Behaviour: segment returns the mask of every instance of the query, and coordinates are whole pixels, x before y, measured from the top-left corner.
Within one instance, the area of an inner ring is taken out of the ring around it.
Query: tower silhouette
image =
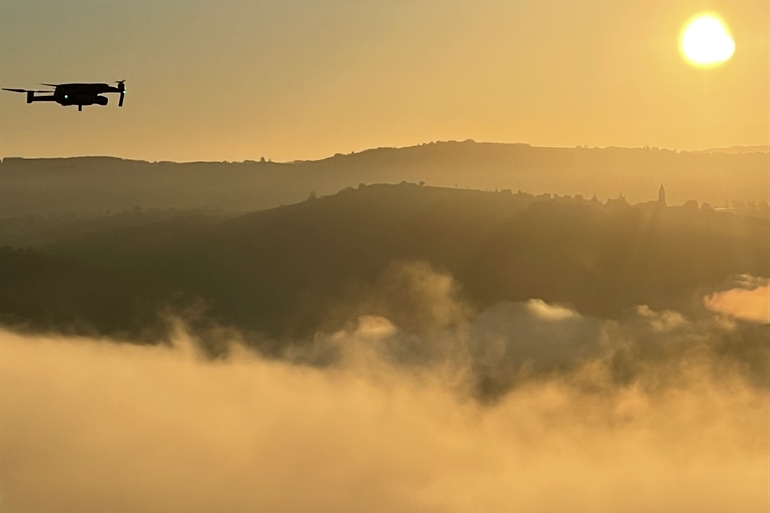
[[[665,207],[666,205],[666,193],[665,189],[661,183],[658,194],[658,202],[659,206]]]

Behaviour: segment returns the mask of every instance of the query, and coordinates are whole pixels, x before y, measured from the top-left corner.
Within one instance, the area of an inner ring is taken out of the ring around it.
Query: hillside
[[[274,337],[310,337],[317,329],[334,329],[360,314],[382,314],[408,330],[421,331],[431,315],[414,316],[399,273],[410,266],[453,277],[458,297],[476,311],[504,301],[525,301],[532,298],[571,305],[583,313],[612,319],[643,303],[655,309],[690,308],[697,292],[718,286],[737,273],[767,278],[770,247],[767,220],[702,209],[695,205],[659,209],[653,204],[631,205],[619,200],[605,205],[585,199],[447,189],[404,184],[364,186],[289,206],[232,217],[182,216],[86,234],[30,250],[4,249],[0,259],[0,320],[9,325],[22,323],[42,329],[68,329],[85,322],[97,331],[139,337],[144,330],[156,328],[156,314],[168,305],[187,308],[201,300],[207,309],[205,316],[222,324]],[[121,298],[112,309],[103,309],[104,298]]]
[[[484,190],[523,190],[533,193],[580,194],[589,198],[595,194],[602,200],[623,194],[631,203],[653,199],[659,185],[665,183],[671,204],[680,204],[692,199],[722,207],[727,200],[768,202],[768,153],[724,153],[680,152],[658,149],[590,148],[548,148],[517,144],[477,143],[468,141],[435,143],[405,148],[382,148],[315,161],[284,163],[261,162],[153,163],[102,157],[55,159],[4,159],[0,165],[0,216],[41,215],[69,213],[88,215],[118,212],[136,207],[167,209],[212,208],[243,211],[260,210],[303,201],[313,192],[319,195],[333,194],[346,187],[377,183],[424,182],[429,185]]]
[[[756,145],[754,146],[735,146],[720,148],[711,148],[701,151],[707,153],[770,153],[770,145]]]

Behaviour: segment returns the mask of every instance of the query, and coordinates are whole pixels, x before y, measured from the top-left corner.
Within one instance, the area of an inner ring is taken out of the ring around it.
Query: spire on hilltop
[[[661,206],[665,207],[666,205],[666,192],[664,187],[662,183],[661,183],[658,194],[658,202],[659,206]]]

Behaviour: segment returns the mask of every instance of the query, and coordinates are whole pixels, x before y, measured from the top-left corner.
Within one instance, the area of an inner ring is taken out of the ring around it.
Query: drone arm
[[[122,80],[117,82],[117,87],[120,94],[118,106],[121,107],[123,106],[125,95],[126,90],[125,85],[125,80]]]
[[[54,93],[51,91],[46,91],[32,90],[16,88],[2,88],[3,90],[13,92],[26,94],[26,103],[32,103],[35,101],[55,101],[54,96],[35,96],[35,93]]]

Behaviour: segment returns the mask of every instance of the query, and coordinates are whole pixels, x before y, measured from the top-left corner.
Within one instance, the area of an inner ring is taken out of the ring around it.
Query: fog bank
[[[589,357],[564,372],[517,377],[517,384],[490,406],[463,392],[469,372],[450,358],[429,366],[408,366],[377,349],[399,333],[387,319],[371,317],[323,340],[342,349],[341,362],[323,369],[265,359],[235,344],[227,357],[213,362],[201,356],[190,336],[180,329],[172,346],[138,346],[99,340],[26,336],[0,331],[2,498],[4,512],[253,511],[310,512],[474,512],[478,511],[669,512],[765,512],[768,508],[768,389],[750,384],[740,367],[706,357],[644,366],[627,384],[618,384],[603,356]],[[521,315],[525,310],[555,322],[578,322],[573,312],[537,302],[511,307]],[[484,319],[466,333],[481,339],[495,323]],[[660,322],[661,314],[642,311],[639,322]],[[661,386],[660,373],[677,375]]]

